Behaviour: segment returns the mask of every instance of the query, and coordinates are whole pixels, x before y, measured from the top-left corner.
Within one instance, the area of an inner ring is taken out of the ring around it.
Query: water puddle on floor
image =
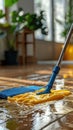
[[[2,129],[4,130],[26,130],[24,129],[29,130],[39,130],[43,128],[48,125],[49,125],[56,120],[58,120],[58,119],[63,117],[65,115],[69,113],[73,110],[70,105],[70,107],[69,108],[69,104],[66,103],[65,100],[56,101],[43,104],[29,107],[24,105],[19,106],[18,104],[12,104],[2,100],[1,102],[0,100],[0,126],[6,129]]]
[[[73,98],[72,93],[71,95],[67,97],[62,100],[57,101],[53,101],[41,104],[40,104],[33,106],[26,106],[22,104],[22,105],[12,103],[8,103],[7,100],[0,100],[0,130],[69,130],[73,129]],[[63,89],[64,87],[64,80],[62,79],[60,80],[56,79],[55,85],[55,89]],[[72,129],[65,129],[67,128],[66,125],[70,127],[67,127]],[[70,116],[67,116],[68,115]]]

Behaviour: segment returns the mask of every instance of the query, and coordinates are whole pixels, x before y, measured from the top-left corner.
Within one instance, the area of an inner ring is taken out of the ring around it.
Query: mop
[[[25,87],[27,86],[22,86],[14,88],[9,88],[11,89],[4,90],[0,92],[0,98],[4,98],[9,100],[8,101],[12,102],[23,103],[29,105],[27,104],[32,105],[37,104],[53,100],[57,100],[56,99],[58,100],[64,98],[64,97],[69,95],[71,92],[67,90],[51,90],[53,86],[54,80],[55,82],[56,77],[59,72],[61,66],[61,62],[63,58],[64,53],[69,42],[73,29],[73,23],[71,26],[68,34],[63,48],[60,55],[57,63],[53,70],[52,74],[48,83],[46,87],[43,88],[42,86],[31,86]]]
[[[38,93],[39,94],[43,94],[50,93],[50,91],[52,87],[57,75],[59,72],[61,66],[61,62],[63,58],[65,51],[70,40],[73,30],[73,24],[72,24],[66,39],[64,45],[63,49],[62,50],[57,63],[53,70],[52,74],[48,83],[46,87],[45,91]]]

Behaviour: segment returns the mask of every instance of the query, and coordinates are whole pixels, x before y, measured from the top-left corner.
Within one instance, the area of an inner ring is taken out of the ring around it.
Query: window
[[[4,4],[4,0],[0,0],[0,9],[5,11]],[[4,22],[5,20],[5,18],[4,18],[0,20],[0,22]]]
[[[54,19],[58,19],[62,21],[64,21],[65,11],[65,0],[54,0]],[[63,29],[63,27],[58,23],[54,20],[54,22],[55,26],[54,24],[55,30],[54,34],[55,33],[54,39],[55,41],[59,41],[63,42],[64,39],[60,36],[62,35],[60,35]]]
[[[35,0],[34,8],[36,13],[37,13],[38,15],[39,11],[44,10],[45,11],[47,26],[48,24],[48,29],[51,30],[51,16],[50,18],[51,12],[51,0]],[[43,36],[40,31],[39,29],[37,32],[36,30],[35,36],[36,34],[36,38],[43,39],[44,38],[46,40],[52,40],[52,36],[50,30],[49,33],[47,36]]]
[[[2,0],[0,0],[0,9],[4,10],[4,1]]]
[[[34,0],[34,9],[36,13],[39,13],[40,10],[44,10],[46,15],[46,20],[49,32],[47,36],[43,36],[40,31],[41,30],[36,31],[35,36],[36,34],[36,38],[41,39],[52,41],[59,42],[63,42],[64,40],[65,39],[60,36],[62,35],[60,35],[63,29],[63,27],[55,20],[58,19],[64,21],[65,19],[64,20],[65,16],[66,6],[67,6],[68,0]]]

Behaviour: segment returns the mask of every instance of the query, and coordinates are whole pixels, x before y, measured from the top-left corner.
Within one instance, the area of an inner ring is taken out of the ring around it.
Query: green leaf
[[[16,3],[18,0],[5,0],[5,7],[9,7]]]
[[[11,14],[12,18],[12,22],[15,23],[17,22],[18,14],[18,12],[17,11],[13,11]]]
[[[5,13],[2,12],[4,11],[0,9],[0,19],[4,17],[5,17]]]

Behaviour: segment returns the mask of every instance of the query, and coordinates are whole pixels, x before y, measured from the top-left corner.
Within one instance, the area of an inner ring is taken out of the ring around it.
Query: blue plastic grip
[[[55,66],[53,70],[53,72],[47,85],[47,87],[45,91],[47,93],[49,93],[52,87],[56,77],[60,69],[60,67],[59,66]]]
[[[48,83],[46,87],[45,91],[37,93],[37,95],[43,94],[50,93],[50,91],[52,87],[56,77],[60,69],[60,67],[59,66],[55,66],[53,70],[52,74]]]

